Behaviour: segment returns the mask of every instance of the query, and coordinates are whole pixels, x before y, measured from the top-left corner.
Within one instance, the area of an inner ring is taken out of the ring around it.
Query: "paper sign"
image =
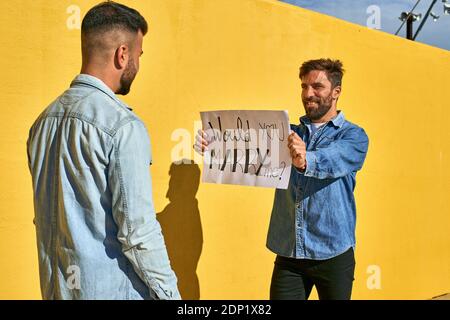
[[[290,130],[289,120],[287,111],[226,110],[228,111],[218,111],[200,112],[203,128],[207,135],[208,149],[204,155],[204,163],[202,181],[210,183],[245,185],[283,189],[287,189],[289,181],[292,163],[287,141]]]

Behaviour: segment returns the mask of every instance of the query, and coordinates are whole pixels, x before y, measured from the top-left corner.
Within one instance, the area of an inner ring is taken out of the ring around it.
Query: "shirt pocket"
[[[325,148],[329,146],[335,139],[335,137],[329,136],[323,135],[325,136],[320,137],[320,138],[316,143],[315,148],[318,149]]]

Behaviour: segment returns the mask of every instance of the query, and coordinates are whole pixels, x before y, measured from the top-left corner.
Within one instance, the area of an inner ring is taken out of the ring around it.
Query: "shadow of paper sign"
[[[200,112],[203,129],[206,133],[209,144],[204,156],[204,163],[202,181],[210,183],[243,185],[284,189],[288,187],[292,164],[287,141],[290,129],[288,111],[248,110],[221,110],[221,111]]]

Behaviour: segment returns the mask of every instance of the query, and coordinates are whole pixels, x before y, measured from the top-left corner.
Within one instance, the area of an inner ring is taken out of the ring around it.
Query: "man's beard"
[[[120,87],[118,91],[115,93],[122,95],[126,95],[130,92],[131,85],[137,73],[136,67],[135,66],[134,61],[131,57],[120,79]]]
[[[330,94],[329,96],[324,98],[318,97],[312,97],[307,99],[303,99],[302,101],[305,109],[306,114],[309,119],[313,121],[321,119],[330,109],[332,105],[332,95]],[[308,107],[308,102],[315,102],[317,105],[317,107]]]

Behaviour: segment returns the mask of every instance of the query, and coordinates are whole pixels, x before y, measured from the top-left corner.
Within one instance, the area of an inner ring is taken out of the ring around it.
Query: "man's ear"
[[[128,46],[124,44],[122,44],[116,49],[114,57],[114,63],[116,68],[120,70],[125,69],[128,63],[129,58],[129,54],[130,54]]]
[[[341,86],[335,86],[337,87],[333,88],[332,95],[333,99],[337,100],[339,97],[341,93]]]

